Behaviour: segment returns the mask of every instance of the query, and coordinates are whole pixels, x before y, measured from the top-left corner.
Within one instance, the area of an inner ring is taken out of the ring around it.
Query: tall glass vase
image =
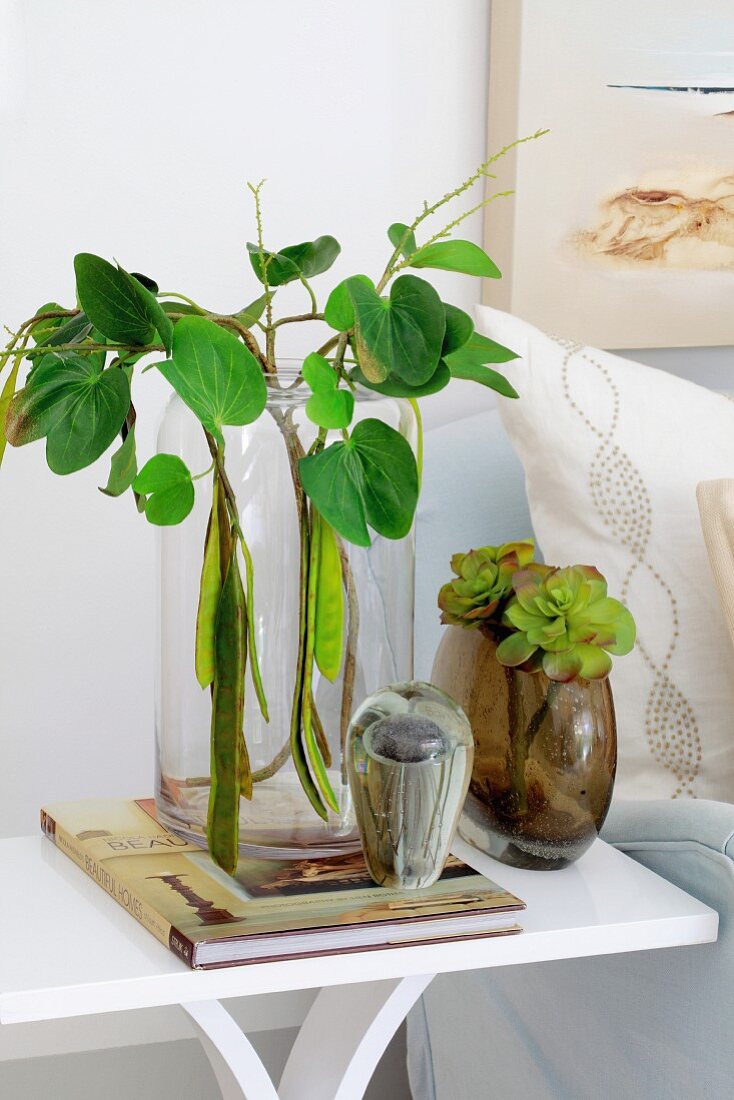
[[[255,640],[271,719],[266,724],[260,712],[248,668],[246,675],[244,731],[254,780],[252,800],[240,799],[239,850],[245,855],[287,859],[331,855],[359,848],[359,838],[342,754],[350,716],[363,699],[382,685],[413,677],[414,536],[392,541],[375,535],[369,548],[340,543],[345,608],[343,661],[334,683],[314,671],[314,700],[328,746],[327,772],[340,809],[321,820],[304,793],[288,749],[299,633],[300,540],[293,466],[315,439],[317,430],[304,413],[309,390],[299,382],[298,364],[285,364],[270,378],[267,410],[253,425],[224,429],[226,470],[238,503],[240,522],[253,558]],[[210,783],[210,692],[199,687],[195,674],[195,625],[203,546],[211,498],[198,490],[194,510],[182,525],[160,529],[160,659],[157,686],[157,813],[166,826],[204,845]],[[158,437],[158,450],[179,455],[193,472],[208,468],[211,460],[200,425],[178,397],[171,398]],[[354,422],[375,416],[402,433],[414,446],[415,424],[410,404],[360,388],[356,394]],[[329,433],[327,445],[341,434]]]

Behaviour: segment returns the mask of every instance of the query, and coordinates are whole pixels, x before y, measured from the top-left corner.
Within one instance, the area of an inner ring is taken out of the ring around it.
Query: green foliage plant
[[[630,611],[618,600],[608,596],[606,580],[595,567],[583,565],[555,569],[538,563],[516,573],[512,581],[513,594],[503,612],[502,623],[512,631],[501,643],[497,651],[497,660],[508,666],[541,667],[550,680],[567,682],[579,676],[586,679],[604,679],[612,669],[611,655],[627,655],[634,646],[636,635],[635,623]]]
[[[514,574],[532,561],[535,549],[534,540],[525,540],[520,542],[505,544],[498,547],[489,546],[468,552],[455,554],[451,560],[451,567],[456,577],[441,588],[438,600],[442,612],[441,622],[445,624],[471,626],[497,617],[498,608],[510,593]]]
[[[420,427],[418,399],[443,389],[452,378],[470,379],[513,399],[518,394],[495,366],[515,359],[514,352],[476,334],[470,316],[442,299],[422,273],[435,269],[497,279],[501,272],[481,247],[452,235],[465,218],[508,191],[488,196],[418,242],[427,221],[479,182],[495,178],[489,167],[513,146],[542,135],[542,130],[492,156],[458,187],[423,207],[410,224],[397,222],[387,229],[391,252],[377,281],[359,272],[339,282],[320,309],[312,280],[330,269],[341,248],[331,235],[273,250],[265,245],[262,210],[262,182],[248,185],[254,201],[257,234],[246,250],[259,292],[245,308],[230,314],[205,309],[183,292],[161,292],[153,279],[86,252],[74,257],[77,303],[68,309],[51,300],[14,330],[0,357],[0,462],[6,449],[44,440],[48,467],[62,476],[87,467],[113,448],[104,494],[114,497],[130,493],[150,524],[173,525],[187,520],[201,483],[209,482],[211,510],[204,548],[196,625],[196,667],[190,671],[212,698],[210,794],[207,835],[213,859],[230,874],[236,869],[239,803],[291,757],[307,798],[321,818],[339,809],[328,779],[329,751],[313,696],[313,664],[331,680],[343,669],[342,728],[349,720],[353,692],[356,598],[345,543],[368,547],[373,531],[389,539],[402,539],[411,529],[418,499],[422,448],[420,434],[416,456],[402,434],[375,417],[352,423],[357,386],[410,400]],[[289,738],[270,764],[253,773],[248,758],[243,699],[247,668],[265,721],[269,717],[254,632],[255,577],[238,503],[227,474],[224,428],[248,425],[266,414],[275,420],[288,455],[295,492],[300,538],[300,588],[298,644]],[[156,454],[137,466],[133,394],[151,368],[158,370],[200,423],[211,459],[210,469],[192,472],[178,455]],[[282,326],[323,321],[333,333],[304,360],[298,383],[308,395],[305,412],[318,431],[306,452],[288,415],[267,404],[268,389],[279,389],[275,343]],[[309,303],[303,314],[274,316],[278,288],[300,283]],[[482,584],[492,569],[483,565]],[[505,577],[507,563],[495,563]],[[29,367],[21,386],[21,366]]]
[[[499,663],[531,673],[542,670],[550,680],[561,684],[579,677],[592,680],[604,679],[612,669],[612,656],[626,655],[632,650],[636,637],[635,622],[629,610],[618,600],[608,596],[606,579],[593,566],[581,565],[558,568],[533,561],[534,541],[526,540],[497,547],[489,546],[453,556],[451,564],[455,577],[440,588],[438,601],[444,623],[468,628],[483,627],[498,641],[496,656]]]

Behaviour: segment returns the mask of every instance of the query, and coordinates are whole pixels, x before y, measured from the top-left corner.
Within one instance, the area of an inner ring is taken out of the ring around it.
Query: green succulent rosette
[[[514,574],[512,582],[514,594],[503,609],[502,624],[512,631],[497,647],[497,658],[502,664],[513,667],[520,666],[531,672],[541,668],[552,681],[567,682],[578,676],[590,679],[603,679],[610,672],[612,665],[611,655],[622,656],[632,651],[636,636],[635,622],[629,610],[619,601],[608,596],[606,579],[594,567],[581,565],[557,568],[535,564]]]
[[[531,562],[535,551],[534,540],[524,540],[497,546],[487,546],[465,553],[455,554],[451,560],[452,571],[456,574],[455,578],[443,585],[438,595],[438,604],[442,612],[441,623],[468,627],[477,626],[493,618],[499,620],[503,602],[511,592],[513,576]]]

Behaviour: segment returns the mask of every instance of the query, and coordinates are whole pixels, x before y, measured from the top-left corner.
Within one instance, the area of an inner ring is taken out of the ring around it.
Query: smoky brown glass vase
[[[468,715],[473,731],[475,751],[469,791],[458,827],[461,837],[504,864],[531,869],[557,869],[579,859],[598,835],[611,802],[616,766],[616,725],[612,693],[608,680],[592,681],[579,678],[566,684],[552,681],[541,672],[531,674],[500,665],[495,656],[499,639],[487,628],[469,629],[454,625],[447,628],[435,658],[431,682],[451,694]]]

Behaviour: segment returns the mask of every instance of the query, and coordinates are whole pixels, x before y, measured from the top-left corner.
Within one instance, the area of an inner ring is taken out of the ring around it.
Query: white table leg
[[[218,1000],[187,1003],[182,1005],[196,1027],[204,1050],[211,1064],[222,1094],[222,1100],[278,1100],[278,1095],[270,1077],[249,1040],[229,1013]]]
[[[433,975],[421,975],[397,979],[329,987],[321,990],[300,1029],[285,1067],[278,1092],[279,1100],[360,1100],[380,1058],[410,1009],[432,980]]]
[[[224,1100],[360,1100],[383,1053],[410,1009],[435,975],[420,975],[410,977],[324,988],[320,991],[298,1033],[277,1090],[250,1041],[221,1003],[215,1000],[188,1003],[182,1005],[196,1027],[201,1043],[214,1071]]]

